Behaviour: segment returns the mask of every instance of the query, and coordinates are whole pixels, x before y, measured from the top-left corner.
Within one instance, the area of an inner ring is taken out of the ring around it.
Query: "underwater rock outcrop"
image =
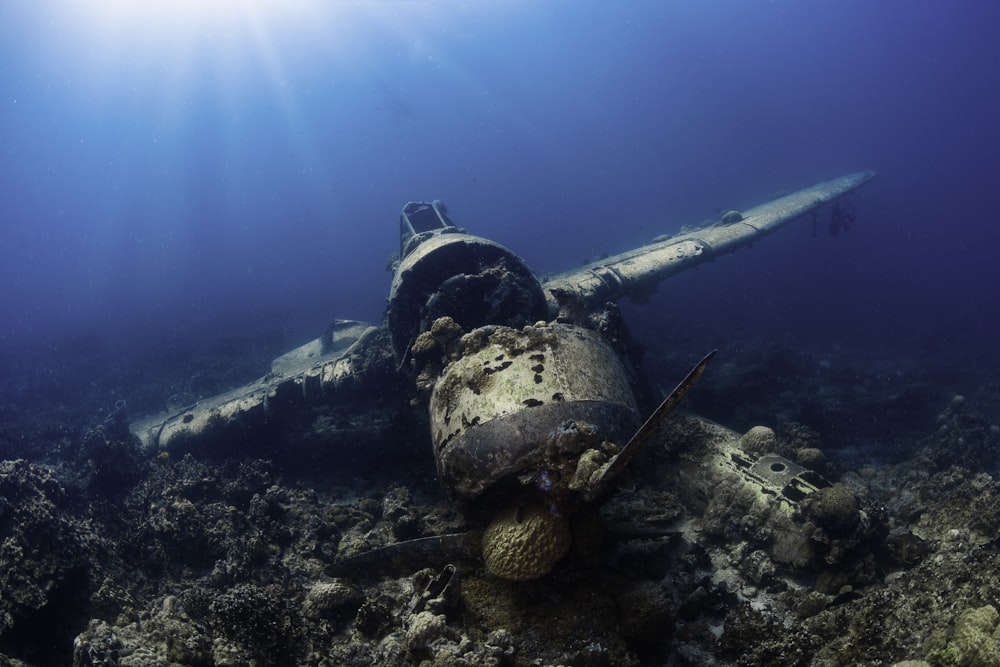
[[[97,539],[87,522],[79,520],[66,510],[70,500],[51,469],[22,460],[0,461],[0,588],[0,651],[26,660],[46,662],[54,658],[48,652],[53,642],[70,643],[73,635],[73,626],[86,620],[80,616],[92,591],[91,576],[98,560]]]

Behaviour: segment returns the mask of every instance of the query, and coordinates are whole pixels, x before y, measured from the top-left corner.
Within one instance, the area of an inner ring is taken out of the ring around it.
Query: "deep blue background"
[[[628,2],[290,2],[262,9],[201,16],[108,16],[77,2],[4,2],[0,9],[0,342],[10,346],[87,333],[128,345],[163,336],[202,336],[279,326],[295,344],[318,335],[333,316],[378,321],[391,278],[383,267],[397,243],[397,213],[406,200],[443,198],[457,224],[512,247],[539,271],[562,271],[597,253],[618,251],[729,208],[748,208],[784,191],[865,168],[880,174],[853,199],[860,219],[848,234],[813,238],[808,222],[781,231],[753,248],[669,281],[648,305],[627,309],[639,334],[667,340],[675,321],[712,328],[738,327],[745,335],[880,351],[916,342],[989,360],[998,330],[1000,122],[1000,51],[996,38],[1000,5],[986,1],[852,0],[833,2],[723,0]]]

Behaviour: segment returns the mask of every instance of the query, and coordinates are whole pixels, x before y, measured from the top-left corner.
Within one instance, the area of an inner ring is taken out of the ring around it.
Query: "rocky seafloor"
[[[409,540],[452,534],[470,528],[469,519],[437,489],[430,452],[417,442],[386,442],[379,466],[360,468],[350,460],[318,469],[273,455],[180,456],[142,452],[128,433],[128,417],[242,382],[279,350],[275,341],[238,341],[165,359],[162,349],[128,360],[93,340],[82,340],[60,355],[5,360],[9,384],[0,405],[0,665],[152,666],[157,665],[576,665],[1000,665],[1000,486],[996,479],[1000,385],[988,372],[942,375],[916,357],[901,366],[881,367],[848,354],[819,356],[800,349],[742,341],[738,360],[720,359],[691,394],[685,406],[742,432],[763,424],[775,433],[771,447],[836,484],[800,505],[782,525],[736,486],[693,487],[685,471],[698,470],[701,442],[682,413],[667,423],[630,480],[601,511],[600,534],[587,553],[574,551],[547,576],[531,582],[506,582],[487,573],[478,557],[432,548],[339,568],[348,557]],[[646,352],[650,376],[678,378],[691,363],[682,340],[672,353]]]

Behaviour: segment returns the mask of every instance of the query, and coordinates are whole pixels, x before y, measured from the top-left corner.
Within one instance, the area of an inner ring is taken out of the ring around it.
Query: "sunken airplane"
[[[299,459],[312,467],[375,464],[393,455],[402,440],[423,441],[420,456],[433,457],[444,494],[471,515],[480,529],[460,535],[419,537],[409,552],[397,545],[391,554],[437,554],[439,564],[452,554],[483,558],[490,573],[519,582],[544,576],[569,552],[582,523],[616,492],[619,479],[645,444],[663,437],[665,418],[702,373],[714,353],[705,356],[655,410],[642,399],[650,393],[630,357],[627,332],[614,302],[622,297],[642,298],[669,276],[749,244],[791,222],[832,206],[876,175],[867,170],[814,185],[745,211],[729,211],[717,222],[602,259],[545,280],[535,275],[520,257],[498,243],[467,233],[452,223],[440,202],[408,202],[400,216],[400,246],[383,325],[336,320],[323,336],[275,359],[268,375],[230,392],[132,423],[132,431],[150,451],[221,456],[254,454]],[[688,476],[691,493],[709,494],[721,484],[744,486],[770,507],[771,530],[806,542],[796,529],[797,506],[830,484],[810,469],[760,447],[748,447],[739,434],[695,415],[681,414],[672,432],[702,440]],[[387,560],[369,552],[330,566],[331,573],[372,566]]]

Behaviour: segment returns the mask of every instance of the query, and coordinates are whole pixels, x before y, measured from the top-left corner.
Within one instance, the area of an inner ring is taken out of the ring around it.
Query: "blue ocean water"
[[[747,249],[666,282],[648,304],[625,308],[638,336],[664,341],[680,323],[716,334],[732,329],[745,336],[887,354],[916,347],[966,363],[995,364],[1000,241],[994,197],[1000,165],[1000,71],[994,31],[1000,12],[995,2],[837,1],[494,2],[301,0],[291,2],[147,3],[4,3],[0,8],[0,339],[8,352],[84,336],[128,349],[164,339],[219,337],[275,329],[289,346],[314,338],[334,316],[379,321],[390,282],[385,263],[396,247],[398,210],[407,200],[443,199],[457,224],[511,247],[540,272],[565,270],[597,254],[623,250],[731,208],[744,209],[784,192],[864,168],[880,174],[852,198],[859,219],[835,238],[803,221]]]

